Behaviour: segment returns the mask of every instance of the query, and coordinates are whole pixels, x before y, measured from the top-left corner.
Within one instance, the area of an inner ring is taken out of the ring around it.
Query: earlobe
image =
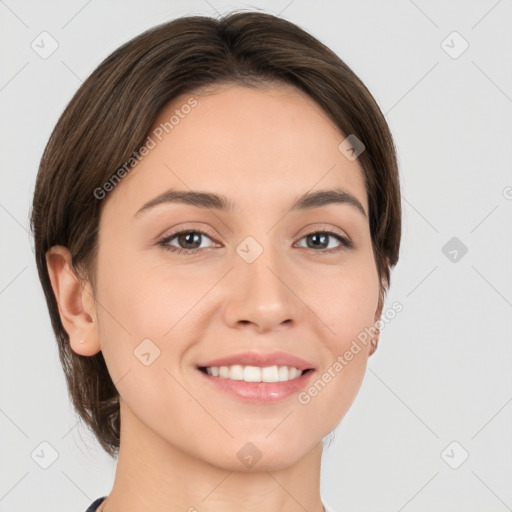
[[[101,350],[98,333],[94,299],[90,283],[80,281],[72,265],[71,253],[68,248],[61,246],[54,246],[46,252],[47,267],[52,287],[57,303],[62,324],[69,337],[70,347],[75,353],[86,356],[94,355]]]

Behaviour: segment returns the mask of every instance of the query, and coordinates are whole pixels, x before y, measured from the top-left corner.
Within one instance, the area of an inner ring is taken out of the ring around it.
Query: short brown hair
[[[41,159],[36,182],[31,215],[31,227],[35,241],[35,254],[39,276],[45,295],[71,400],[79,415],[92,430],[105,451],[113,456],[119,451],[120,433],[119,394],[111,379],[101,352],[89,357],[76,354],[70,347],[68,335],[63,327],[47,270],[46,253],[55,244],[69,248],[77,278],[87,278],[94,287],[99,223],[103,202],[93,194],[142,146],[158,114],[174,98],[210,85],[223,84],[254,86],[276,83],[290,84],[299,88],[316,101],[344,135],[354,134],[366,147],[358,158],[363,169],[369,205],[369,221],[373,250],[379,277],[385,280],[385,286],[381,288],[382,300],[390,284],[390,269],[398,262],[401,232],[401,204],[397,161],[393,139],[383,115],[372,95],[351,69],[334,53],[317,39],[294,24],[276,16],[259,12],[242,12],[236,11],[218,18],[199,16],[182,17],[155,27],[127,42],[106,58],[81,86],[63,112],[50,137]]]

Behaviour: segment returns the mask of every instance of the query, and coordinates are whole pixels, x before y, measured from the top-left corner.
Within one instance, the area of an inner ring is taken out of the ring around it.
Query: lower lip
[[[205,378],[218,389],[224,391],[245,401],[256,403],[267,403],[281,400],[301,391],[308,383],[314,370],[307,371],[297,378],[288,381],[280,382],[247,382],[243,380],[235,380],[212,376],[200,370],[196,370]]]

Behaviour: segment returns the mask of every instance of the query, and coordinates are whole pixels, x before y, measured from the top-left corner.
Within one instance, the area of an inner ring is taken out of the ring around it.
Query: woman
[[[362,82],[332,51],[296,25],[272,15],[254,12],[235,12],[221,18],[185,17],[157,26],[123,45],[105,60],[83,84],[60,117],[42,157],[33,200],[32,219],[37,263],[73,405],[107,452],[118,457],[115,481],[109,496],[97,499],[86,512],[261,510],[268,511],[327,510],[320,497],[321,442],[343,418],[358,393],[369,357],[375,351],[390,271],[398,262],[401,228],[399,177],[393,140],[379,107]]]

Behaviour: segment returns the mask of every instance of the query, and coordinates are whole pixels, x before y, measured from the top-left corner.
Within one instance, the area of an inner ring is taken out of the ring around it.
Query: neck
[[[306,510],[310,512],[323,512],[320,494],[320,472],[322,448],[321,443],[315,446],[301,459],[289,467],[276,470],[266,467],[257,471],[256,466],[249,471],[240,472],[214,465],[182,451],[147,428],[124,406],[121,399],[121,440],[114,484],[111,492],[100,508],[101,512],[154,512],[165,510],[196,512],[294,512]]]

